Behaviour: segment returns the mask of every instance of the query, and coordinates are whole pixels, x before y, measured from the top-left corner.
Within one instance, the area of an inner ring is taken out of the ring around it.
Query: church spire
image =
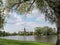
[[[26,29],[24,27],[24,32],[26,32]]]

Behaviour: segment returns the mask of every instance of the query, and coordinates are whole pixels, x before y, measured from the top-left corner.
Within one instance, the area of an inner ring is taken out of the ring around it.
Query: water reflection
[[[57,39],[57,36],[53,35],[55,36],[35,36],[35,40],[37,41],[44,42],[55,43],[56,43]]]
[[[51,36],[12,36],[0,37],[1,38],[9,39],[16,40],[21,40],[32,41],[36,41],[43,42],[56,43],[57,40],[57,36],[55,35]]]

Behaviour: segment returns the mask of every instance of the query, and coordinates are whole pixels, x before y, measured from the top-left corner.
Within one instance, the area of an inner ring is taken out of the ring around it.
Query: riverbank
[[[38,42],[28,41],[23,41],[11,40],[4,39],[0,39],[0,45],[53,45],[55,44],[47,43]]]

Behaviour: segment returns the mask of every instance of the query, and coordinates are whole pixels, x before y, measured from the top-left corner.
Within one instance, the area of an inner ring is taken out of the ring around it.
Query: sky
[[[22,15],[16,11],[13,11],[8,14],[9,16],[9,17],[6,24],[5,23],[4,30],[7,32],[11,32],[12,33],[13,32],[24,31],[24,28],[26,28],[26,31],[36,31],[34,30],[36,26],[37,27],[42,27],[47,26],[55,28],[56,27],[55,24],[51,24],[50,22],[46,21],[45,22],[45,18],[44,14],[43,14],[37,9],[33,9],[31,13]]]

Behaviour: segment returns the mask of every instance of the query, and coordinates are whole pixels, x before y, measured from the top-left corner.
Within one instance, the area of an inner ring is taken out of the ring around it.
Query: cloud
[[[32,27],[30,28],[40,27],[41,25],[39,23],[35,22],[24,22],[23,26],[26,27]],[[22,24],[21,25],[22,27]]]
[[[23,23],[22,18],[19,14],[18,16],[16,12],[10,12],[9,14],[9,18],[7,23],[10,23],[17,26],[23,24],[24,22]]]
[[[32,12],[26,15],[28,18],[33,18],[38,16],[42,13],[37,9],[33,9]]]
[[[45,20],[45,16],[43,14],[41,15],[40,16],[36,18],[36,22],[37,21]]]
[[[7,25],[5,26],[6,31],[9,31],[9,32],[18,32],[18,31],[23,31],[24,30],[24,26],[26,28],[27,31],[33,31],[35,27],[43,27],[43,26],[50,26],[53,27],[53,25],[51,25],[48,23],[44,21],[44,18],[45,16],[44,16],[45,15],[39,12],[39,10],[38,9],[34,9],[31,14],[27,14],[26,17],[24,16],[23,15],[21,16],[21,15],[19,15],[16,12],[10,12],[9,15],[11,17],[8,19],[8,21],[7,21]],[[28,19],[28,22],[27,19]],[[23,19],[25,19],[23,20]],[[33,20],[33,19],[35,19]],[[40,21],[38,22],[38,21]],[[10,24],[10,23],[12,23]],[[35,21],[34,21],[35,20]],[[12,31],[13,30],[13,31]]]
[[[26,14],[27,18],[36,18],[36,22],[37,21],[45,20],[45,15],[41,13],[38,9],[33,9],[35,10],[32,10],[31,14],[27,14],[27,16]]]

